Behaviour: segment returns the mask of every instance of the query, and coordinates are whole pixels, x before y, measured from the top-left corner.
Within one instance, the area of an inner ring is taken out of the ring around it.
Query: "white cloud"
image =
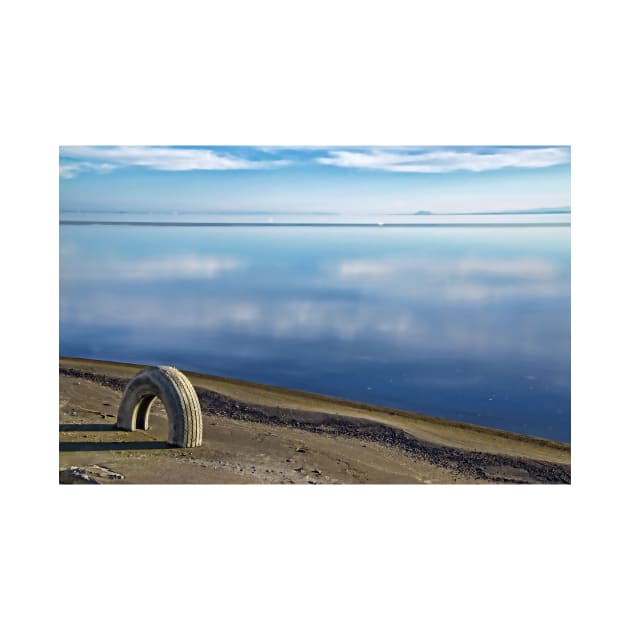
[[[59,177],[66,179],[71,179],[75,177],[81,170],[80,165],[75,163],[67,163],[65,164],[59,164]]]
[[[396,172],[443,173],[459,170],[464,170],[477,172],[511,167],[528,168],[540,168],[570,163],[570,149],[566,147],[553,147],[549,148],[497,148],[492,151],[477,152],[472,150],[459,150],[445,149],[424,151],[396,149],[346,150],[331,150],[328,157],[321,157],[316,160],[322,164],[343,167],[374,169]]]
[[[109,163],[88,162],[83,161],[81,162],[63,162],[59,164],[59,174],[61,178],[70,179],[76,177],[79,173],[86,172],[109,173],[119,167],[115,164]]]
[[[227,154],[220,154],[210,149],[192,149],[172,147],[132,146],[101,147],[97,146],[62,146],[60,150],[60,159],[82,160],[78,162],[65,162],[60,165],[60,177],[74,177],[79,172],[88,170],[105,171],[128,166],[139,166],[154,170],[172,171],[211,170],[262,169],[287,165],[287,160],[249,160]]]

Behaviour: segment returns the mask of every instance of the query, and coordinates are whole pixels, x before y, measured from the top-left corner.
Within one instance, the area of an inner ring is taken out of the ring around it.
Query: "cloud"
[[[87,172],[108,173],[117,168],[115,164],[105,163],[81,162],[66,162],[59,164],[59,177],[66,179],[72,179],[82,172]]]
[[[81,170],[80,165],[75,163],[68,164],[59,164],[59,177],[66,179],[71,179],[75,177]]]
[[[450,149],[428,150],[406,149],[335,150],[329,151],[329,156],[316,158],[320,164],[339,167],[373,169],[397,172],[426,173],[445,173],[460,170],[477,172],[507,168],[541,168],[570,163],[570,149],[566,147],[551,147],[549,148],[500,148],[479,150],[469,149]]]
[[[97,146],[61,146],[60,157],[63,161],[60,165],[60,177],[71,178],[84,171],[106,172],[118,168],[133,166],[147,168],[153,170],[169,171],[259,169],[272,168],[288,164],[288,160],[250,160],[225,153],[221,154],[209,149],[194,149],[171,147],[129,146],[102,147]]]
[[[71,179],[83,172],[108,172],[118,168],[137,167],[160,171],[223,170],[245,170],[275,168],[298,162],[318,163],[329,166],[378,170],[405,173],[444,173],[462,170],[476,172],[509,168],[543,168],[570,163],[570,147],[509,148],[493,147],[474,148],[470,147],[423,148],[409,147],[362,147],[352,148],[316,146],[256,147],[235,147],[230,151],[213,149],[158,146],[61,146],[60,151],[60,178]],[[290,152],[291,159],[271,159],[281,157]],[[257,152],[256,160],[251,158]]]

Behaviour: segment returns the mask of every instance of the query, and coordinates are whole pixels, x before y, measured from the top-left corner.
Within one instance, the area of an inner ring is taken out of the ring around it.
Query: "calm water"
[[[62,355],[150,364],[172,364],[185,369],[301,389],[491,426],[570,442],[570,227],[544,227],[228,227],[60,225],[60,351]]]

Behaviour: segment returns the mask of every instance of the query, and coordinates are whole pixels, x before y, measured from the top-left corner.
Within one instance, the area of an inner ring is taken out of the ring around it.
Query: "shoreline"
[[[212,433],[218,424],[239,438],[232,443],[226,439],[224,457],[235,457],[234,464],[240,472],[239,451],[248,450],[251,442],[265,441],[270,429],[282,431],[287,440],[298,439],[316,444],[320,459],[331,459],[333,453],[352,470],[354,464],[367,469],[359,481],[350,481],[347,474],[314,468],[320,474],[306,483],[413,483],[414,476],[426,483],[570,483],[570,445],[500,430],[306,392],[184,371],[197,390],[204,418],[204,445],[190,451],[212,448]],[[60,356],[60,467],[80,458],[78,453],[107,452],[108,448],[95,446],[110,431],[123,434],[117,444],[147,436],[147,432],[115,432],[115,414],[94,409],[97,396],[120,397],[127,381],[144,366]],[[279,475],[269,475],[247,480],[226,480],[226,475],[202,475],[195,483],[297,483],[290,471],[278,470]],[[90,440],[82,446],[71,432],[75,428],[95,426],[86,415],[77,422],[78,411],[74,407],[109,419],[109,425],[99,425],[96,435],[82,434]],[[154,482],[141,475],[142,483],[178,483],[179,474],[167,481],[160,474]],[[129,452],[127,446],[119,448],[111,443],[110,453]],[[346,459],[350,453],[356,458],[356,446],[363,449],[357,462]],[[85,400],[77,398],[78,384],[82,382]],[[270,457],[278,450],[278,444],[270,444]],[[286,462],[274,462],[278,469],[293,458],[285,457]],[[376,471],[372,469],[379,458],[383,460]],[[160,449],[151,444],[154,456]],[[365,457],[372,451],[372,464]],[[212,468],[213,463],[208,458],[206,468]],[[113,408],[116,402],[101,403]],[[68,432],[72,439],[65,443]]]
[[[454,420],[410,411],[370,404],[303,390],[297,390],[233,378],[207,374],[186,370],[181,370],[193,381],[221,384],[241,389],[241,393],[246,393],[248,389],[284,397],[293,397],[301,403],[307,402],[342,405],[351,410],[358,410],[393,415],[423,422],[494,436],[569,452],[571,447],[570,443],[479,425],[458,420]],[[96,368],[100,367],[127,370],[133,375],[133,370],[139,371],[147,366],[142,364],[126,363],[76,357],[60,357],[60,362],[92,365]]]

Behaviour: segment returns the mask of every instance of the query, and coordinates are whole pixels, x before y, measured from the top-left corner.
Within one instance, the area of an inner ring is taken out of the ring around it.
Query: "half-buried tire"
[[[160,399],[165,408],[168,418],[168,443],[180,447],[189,448],[202,445],[202,415],[198,398],[192,385],[186,376],[174,367],[166,366],[148,367],[139,373],[128,383],[118,410],[117,428],[132,431],[139,429],[148,430],[150,410],[156,397]]]

